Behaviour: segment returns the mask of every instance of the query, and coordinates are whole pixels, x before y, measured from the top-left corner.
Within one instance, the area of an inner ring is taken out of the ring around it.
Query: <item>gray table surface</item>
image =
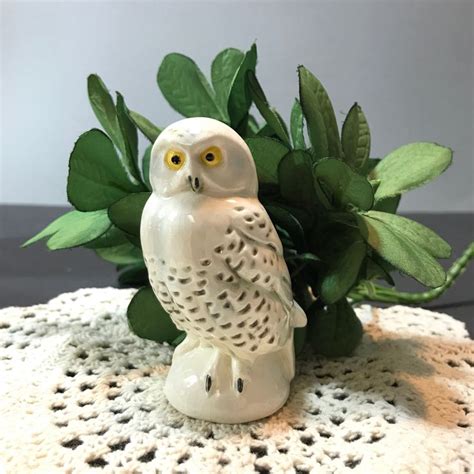
[[[21,250],[20,245],[67,209],[60,207],[4,205],[0,207],[0,308],[11,306],[26,306],[46,302],[58,294],[86,287],[117,286],[116,274],[114,266],[99,259],[92,251],[80,248],[53,252],[47,250],[42,242]],[[474,238],[474,214],[412,214],[407,216],[413,218],[435,230],[453,246],[453,258],[445,261],[446,268]],[[474,336],[474,265],[471,265],[452,287],[442,297],[425,307],[449,314],[465,322],[470,334]],[[396,278],[398,288],[407,291],[421,291],[423,287],[410,279],[401,276]]]

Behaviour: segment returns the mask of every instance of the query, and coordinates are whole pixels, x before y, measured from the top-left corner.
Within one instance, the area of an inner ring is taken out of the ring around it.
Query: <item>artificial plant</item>
[[[327,92],[317,78],[303,66],[298,66],[299,96],[292,107],[289,128],[278,112],[270,106],[256,76],[257,48],[254,44],[246,53],[234,48],[222,50],[212,62],[210,83],[191,58],[173,52],[164,58],[158,70],[157,84],[171,106],[185,117],[204,116],[215,118],[231,126],[246,140],[255,160],[260,185],[259,197],[273,221],[282,240],[296,298],[308,314],[308,327],[296,333],[297,349],[307,340],[317,352],[332,356],[349,354],[361,339],[362,327],[353,309],[353,304],[362,301],[402,302],[414,303],[425,302],[440,295],[461,272],[473,255],[472,244],[447,274],[437,260],[451,256],[451,247],[440,236],[421,224],[396,214],[401,195],[429,182],[446,170],[452,161],[452,150],[434,143],[414,143],[402,146],[381,159],[370,157],[371,134],[367,120],[361,107],[356,103],[349,109],[339,134],[336,117]],[[67,194],[74,209],[58,218],[24,245],[45,239],[48,248],[54,250],[83,246],[117,266],[119,284],[140,287],[127,309],[130,328],[141,337],[177,344],[183,338],[154,296],[149,284],[140,246],[139,228],[142,210],[151,190],[148,178],[151,145],[162,131],[149,120],[128,108],[119,92],[114,101],[100,77],[94,74],[88,77],[88,93],[91,106],[104,130],[90,129],[78,138],[70,155]],[[432,289],[422,293],[410,294],[396,292],[391,274],[398,270]],[[138,148],[138,130],[151,142],[140,156]],[[256,119],[251,109],[254,104],[262,118]]]

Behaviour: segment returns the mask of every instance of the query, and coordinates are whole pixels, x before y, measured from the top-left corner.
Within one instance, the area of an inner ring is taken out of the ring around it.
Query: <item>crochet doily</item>
[[[172,353],[171,347],[140,339],[129,332],[124,313],[134,290],[82,289],[56,297],[48,303],[27,308],[7,308],[0,311],[0,472],[14,473],[37,472],[91,472],[98,470],[117,473],[147,472],[180,473],[302,473],[351,472],[376,473],[449,473],[470,472],[474,452],[472,444],[474,351],[463,324],[443,314],[399,306],[381,310],[366,306],[357,310],[366,327],[363,341],[352,357],[334,360],[312,356],[309,350],[299,358],[289,401],[277,414],[261,421],[242,425],[220,425],[187,418],[169,406],[162,392]]]

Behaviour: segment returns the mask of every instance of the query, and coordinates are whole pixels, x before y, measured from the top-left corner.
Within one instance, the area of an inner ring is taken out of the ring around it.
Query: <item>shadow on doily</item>
[[[320,357],[311,357],[301,362],[300,369],[301,376],[295,380],[293,394],[297,401],[292,408],[293,414],[302,410],[307,414],[317,416],[324,413],[325,405],[331,413],[340,405],[342,417],[334,417],[333,424],[337,425],[343,417],[352,416],[360,417],[360,412],[382,415],[389,424],[398,416],[421,419],[430,424],[452,429],[469,428],[467,416],[470,412],[468,396],[457,381],[466,380],[474,370],[474,347],[471,341],[461,342],[438,337],[416,336],[405,338],[396,333],[372,327],[364,336],[364,340],[354,356],[342,359],[327,359]],[[299,397],[299,392],[304,393],[304,397]]]
[[[466,416],[470,411],[465,396],[456,385],[456,380],[466,379],[466,370],[474,370],[474,356],[470,342],[437,337],[414,336],[403,339],[398,333],[384,330],[374,322],[364,336],[364,340],[353,357],[332,360],[314,356],[298,361],[299,376],[294,380],[290,399],[286,406],[272,417],[272,432],[288,430],[288,425],[298,431],[304,424],[304,417],[310,416],[314,422],[326,422],[329,414],[340,408],[341,416],[332,416],[330,421],[335,427],[342,423],[344,418],[352,416],[363,421],[363,412],[382,416],[387,423],[394,423],[398,415],[421,419],[432,424],[449,428],[469,428]],[[94,326],[82,325],[81,331],[67,341],[62,348],[61,361],[68,370],[65,375],[71,380],[76,378],[79,393],[88,377],[100,376],[100,386],[96,390],[104,400],[135,404],[144,396],[135,390],[157,392],[142,407],[151,424],[155,412],[153,404],[163,407],[159,418],[168,426],[190,430],[201,436],[212,437],[212,424],[189,419],[169,407],[161,394],[157,394],[164,382],[171,352],[168,347],[166,357],[157,355],[154,368],[150,364],[149,341],[138,340],[130,334],[125,335],[120,326],[111,325],[109,334],[98,335]],[[249,433],[269,420],[235,426],[235,433]],[[149,378],[156,378],[152,384],[139,381]],[[320,434],[322,438],[329,436],[330,432],[322,430]]]

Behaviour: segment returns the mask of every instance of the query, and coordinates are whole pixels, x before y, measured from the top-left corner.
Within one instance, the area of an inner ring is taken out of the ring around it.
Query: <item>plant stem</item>
[[[414,293],[404,292],[400,292],[394,289],[388,288],[371,283],[357,287],[349,296],[353,304],[365,301],[370,301],[386,303],[420,304],[429,302],[441,296],[447,289],[451,287],[457,277],[461,275],[467,267],[470,260],[474,258],[474,241],[464,251],[462,255],[455,261],[447,272],[445,283],[441,286],[427,291]]]

